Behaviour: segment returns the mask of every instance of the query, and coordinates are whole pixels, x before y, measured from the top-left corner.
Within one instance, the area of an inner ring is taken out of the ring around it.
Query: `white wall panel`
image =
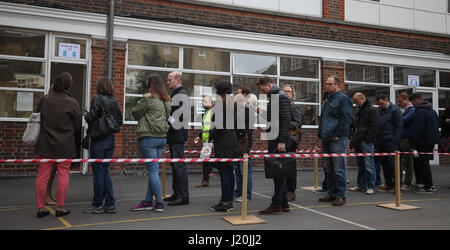
[[[408,29],[414,29],[414,10],[412,9],[402,8],[383,5],[381,6],[380,15],[380,24],[386,26],[401,28]]]
[[[379,3],[375,2],[374,3],[368,2],[364,2],[352,0],[345,0],[345,21],[356,22],[369,24],[380,25],[379,14]]]
[[[447,15],[447,33],[450,34],[450,15]]]
[[[439,14],[428,12],[420,11],[416,11],[415,20],[415,29],[418,30],[431,32],[446,33],[446,15],[444,14]]]
[[[282,12],[301,15],[313,16],[318,17],[322,17],[322,4],[323,0],[279,0],[279,6],[280,12]]]
[[[413,9],[414,7],[414,0],[380,0],[381,4],[400,7],[406,8],[410,8]]]
[[[273,11],[277,11],[279,10],[278,1],[276,0],[233,0],[233,2],[235,6],[239,6],[257,9],[261,9]]]
[[[447,0],[415,0],[415,6],[416,10],[422,10],[435,12],[442,13],[447,13]]]

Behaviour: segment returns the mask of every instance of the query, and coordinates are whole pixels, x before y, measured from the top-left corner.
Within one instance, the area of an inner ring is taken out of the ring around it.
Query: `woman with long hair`
[[[137,130],[138,136],[138,143],[144,158],[161,158],[163,150],[166,144],[166,135],[169,129],[168,120],[171,108],[171,101],[163,82],[162,78],[156,74],[151,74],[147,80],[143,98],[138,103],[132,111],[132,115],[138,122],[138,126]],[[153,210],[159,212],[164,212],[161,185],[159,174],[159,163],[155,162],[146,163],[149,175],[147,191],[144,200],[132,208],[131,211]],[[154,196],[157,203],[153,204],[153,196]]]
[[[98,80],[96,88],[97,94],[91,101],[90,112],[85,117],[88,124],[88,134],[91,139],[89,150],[91,159],[108,159],[112,158],[115,147],[115,133],[119,132],[118,130],[114,131],[105,131],[106,133],[101,132],[97,125],[99,119],[104,115],[112,115],[117,126],[118,129],[122,123],[122,114],[113,93],[113,86],[111,81],[107,78],[102,78]],[[94,194],[93,200],[91,205],[83,209],[83,213],[89,214],[112,213],[116,213],[115,202],[112,183],[109,174],[109,162],[103,163],[92,163]]]

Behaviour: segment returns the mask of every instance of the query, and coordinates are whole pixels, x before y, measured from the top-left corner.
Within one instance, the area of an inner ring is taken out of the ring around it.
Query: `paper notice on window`
[[[63,43],[59,43],[59,57],[66,57],[79,59],[80,57],[80,44]]]
[[[33,111],[33,107],[34,93],[30,92],[17,92],[17,100],[16,105],[17,103],[16,110],[17,111]]]
[[[408,85],[411,86],[420,86],[419,79],[420,81],[420,77],[418,76],[412,75],[408,75]]]

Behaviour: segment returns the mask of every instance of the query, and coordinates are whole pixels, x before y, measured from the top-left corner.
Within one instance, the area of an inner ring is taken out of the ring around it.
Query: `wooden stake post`
[[[376,205],[378,206],[401,211],[408,210],[419,209],[420,207],[413,206],[407,205],[402,205],[400,201],[401,191],[400,187],[401,183],[400,178],[400,155],[399,151],[396,151],[395,160],[395,203],[381,204]]]
[[[244,155],[245,160],[243,165],[243,169],[242,198],[242,212],[241,216],[230,216],[222,217],[222,219],[228,222],[233,225],[239,225],[258,224],[265,223],[267,222],[261,219],[260,219],[253,215],[249,216],[247,216],[247,197],[248,175],[248,155],[246,152]]]
[[[310,187],[300,187],[303,189],[311,191],[314,191],[319,189],[318,184],[318,158],[316,157],[314,157],[314,186]],[[317,152],[317,148],[315,148],[315,152]]]
[[[161,166],[162,170],[161,177],[162,195],[163,200],[165,198],[170,197],[170,195],[166,195],[166,164],[165,162],[161,162]]]

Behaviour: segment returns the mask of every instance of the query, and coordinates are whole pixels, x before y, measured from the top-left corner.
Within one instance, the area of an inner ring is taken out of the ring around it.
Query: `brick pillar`
[[[344,20],[345,18],[345,0],[323,0],[323,18],[327,19],[331,19]]]

